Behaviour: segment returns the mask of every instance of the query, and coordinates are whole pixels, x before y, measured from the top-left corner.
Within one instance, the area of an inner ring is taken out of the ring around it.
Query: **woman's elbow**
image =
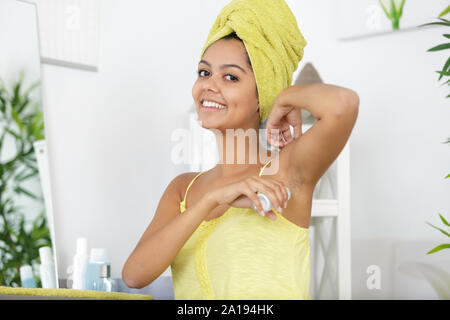
[[[125,265],[125,266],[122,270],[122,279],[125,284],[128,288],[137,289],[141,289],[147,286],[154,281],[153,276],[150,281],[147,279],[143,280],[143,277],[138,274],[138,272],[131,270]]]
[[[130,288],[139,289],[145,287],[145,284],[136,276],[136,272],[132,272],[127,265],[125,265],[122,270],[122,279],[126,286]]]
[[[360,102],[359,96],[356,92],[356,91],[350,89],[344,88],[344,90],[341,90],[341,98],[343,106],[347,108],[351,108],[358,109]]]
[[[356,114],[357,116],[359,109],[359,104],[360,102],[358,94],[355,91],[348,89],[345,88],[340,91],[340,103],[337,104],[337,106],[334,111],[335,111],[335,115],[339,116],[348,115],[354,116]]]

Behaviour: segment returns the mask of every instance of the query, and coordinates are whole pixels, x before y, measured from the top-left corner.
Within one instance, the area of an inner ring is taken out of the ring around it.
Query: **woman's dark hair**
[[[222,38],[221,39],[229,40],[230,39],[235,39],[241,41],[243,43],[242,39],[234,32],[233,32]],[[247,51],[245,51],[246,56],[249,67],[253,70],[250,59],[249,58]],[[245,45],[244,46],[245,48]]]

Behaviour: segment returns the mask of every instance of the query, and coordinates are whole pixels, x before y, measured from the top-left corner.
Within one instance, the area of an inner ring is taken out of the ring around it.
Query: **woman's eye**
[[[203,76],[202,75],[201,73],[204,71],[207,71],[205,70],[200,70],[197,72],[199,76]]]
[[[238,80],[238,78],[230,74],[225,75],[228,76],[232,77],[231,78],[230,80],[234,82]]]
[[[227,77],[228,76],[232,78],[228,79],[233,82],[239,81],[238,80],[238,78],[230,74],[226,74],[225,76]],[[205,72],[207,73],[206,75],[210,74],[209,73],[209,72],[203,69],[198,71],[197,70],[198,76],[203,77],[204,74],[201,72]]]

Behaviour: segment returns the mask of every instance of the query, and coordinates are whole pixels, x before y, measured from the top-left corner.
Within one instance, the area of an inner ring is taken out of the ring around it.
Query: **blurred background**
[[[32,1],[0,0],[0,74],[5,106],[20,105],[13,92],[27,103],[32,116],[19,118],[3,108],[2,129],[12,140],[1,145],[2,169],[17,151],[27,153],[20,145],[31,145],[38,156],[18,163],[31,165],[28,172],[17,171],[9,202],[1,193],[2,217],[0,224],[0,270],[12,269],[0,281],[0,285],[19,286],[18,269],[23,264],[39,265],[39,247],[51,245],[56,258],[58,279],[66,279],[75,254],[77,237],[87,238],[89,248],[107,248],[114,278],[120,279],[122,266],[152,219],[161,196],[170,181],[180,173],[205,169],[213,164],[208,156],[216,148],[207,142],[202,150],[194,149],[203,140],[193,137],[192,150],[196,150],[188,161],[178,161],[174,154],[177,132],[197,132],[191,90],[197,76],[196,72],[202,46],[218,13],[229,1],[202,0],[154,2],[139,0],[40,0]],[[348,157],[341,159],[348,167],[345,198],[349,205],[346,223],[332,224],[349,243],[347,251],[335,250],[333,261],[348,261],[344,277],[339,276],[341,270],[329,268],[329,289],[324,284],[325,275],[312,282],[314,298],[386,299],[450,299],[450,250],[446,248],[427,255],[433,248],[449,242],[450,200],[450,132],[448,24],[448,1],[419,1],[286,0],[307,42],[303,58],[293,76],[296,83],[321,81],[355,90],[360,98],[359,115],[348,144]],[[170,267],[146,290],[157,298],[172,299]],[[12,210],[6,220],[6,207],[14,201],[24,207],[20,210]],[[334,192],[316,191],[317,199],[325,199]],[[331,235],[327,240],[332,246],[339,237]],[[26,221],[20,234],[21,214]],[[330,190],[339,186],[331,179]],[[432,51],[428,50],[444,43],[448,44]],[[337,166],[329,172],[339,175]],[[315,237],[311,246],[319,248]],[[3,187],[8,182],[0,176]],[[419,26],[434,22],[442,24]],[[7,130],[6,122],[14,126]]]

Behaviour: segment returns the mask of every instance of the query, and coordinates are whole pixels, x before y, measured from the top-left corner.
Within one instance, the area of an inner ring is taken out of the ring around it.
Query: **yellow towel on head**
[[[291,85],[293,72],[298,68],[298,62],[302,59],[304,48],[307,43],[300,31],[295,18],[290,9],[284,0],[233,0],[222,9],[211,29],[201,53],[201,58],[209,46],[216,41],[234,32],[243,40],[251,62],[257,86],[260,109],[260,122],[264,121],[270,113],[274,101],[281,90]]]

